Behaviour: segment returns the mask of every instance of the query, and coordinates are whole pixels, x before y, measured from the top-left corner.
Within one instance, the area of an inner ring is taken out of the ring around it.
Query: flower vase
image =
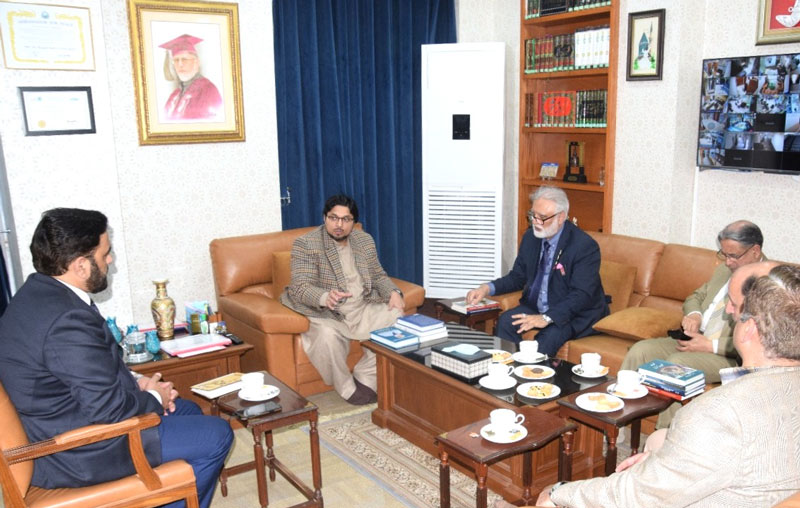
[[[153,281],[156,287],[156,298],[152,299],[151,308],[154,321],[157,331],[157,335],[160,340],[168,340],[174,337],[175,302],[167,294],[166,286],[169,280],[164,279]]]

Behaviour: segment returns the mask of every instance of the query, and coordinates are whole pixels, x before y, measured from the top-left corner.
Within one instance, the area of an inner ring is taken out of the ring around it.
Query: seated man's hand
[[[481,300],[489,295],[490,290],[489,286],[485,284],[481,284],[479,287],[469,291],[466,296],[466,304],[471,305]]]
[[[685,333],[689,334],[698,332],[702,321],[702,315],[695,313],[691,314],[683,317],[681,325]]]
[[[697,332],[691,332],[686,331],[685,333],[691,337],[691,340],[676,340],[676,350],[680,352],[704,352],[713,353],[713,346],[711,340]]]
[[[163,409],[164,407],[165,413],[175,411],[175,406],[174,401],[178,394],[177,390],[175,390],[172,382],[167,382],[161,381],[161,373],[155,373],[151,378],[143,377],[140,380],[140,387],[142,386],[141,381],[146,379],[143,389],[145,391],[155,390],[160,396]]]
[[[512,315],[512,325],[519,327],[517,333],[523,333],[534,328],[545,328],[549,323],[539,314],[526,314],[518,314]]]
[[[395,291],[392,291],[389,300],[388,304],[388,308],[391,309],[395,308],[401,311],[403,311],[405,307],[404,298],[400,294]]]
[[[332,310],[336,310],[336,308],[348,298],[352,296],[350,292],[335,290],[329,290],[325,303],[326,307]]]
[[[552,507],[556,506],[550,499],[550,492],[554,484],[551,484],[544,487],[540,493],[536,502],[536,506],[547,507]]]
[[[625,470],[638,463],[643,461],[649,456],[650,452],[641,452],[643,453],[638,453],[629,457],[624,460],[616,467],[615,472],[620,472]]]

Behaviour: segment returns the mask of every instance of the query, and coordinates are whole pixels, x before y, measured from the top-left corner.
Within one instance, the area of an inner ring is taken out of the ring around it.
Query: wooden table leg
[[[274,482],[276,478],[276,474],[274,466],[274,461],[275,457],[273,447],[273,438],[272,431],[268,429],[265,433],[267,448],[266,460],[266,464],[269,470],[269,475],[270,481]]]
[[[616,443],[619,430],[617,426],[609,426],[611,427],[606,429],[606,437],[607,447],[605,465],[605,476],[608,476],[614,473],[616,467],[617,451]]]
[[[572,469],[572,448],[574,433],[570,431],[561,435],[559,443],[560,449],[559,459],[558,478],[559,481],[571,481]]]
[[[450,508],[450,473],[449,458],[446,451],[440,450],[440,508]]]
[[[315,492],[315,499],[321,508],[323,505],[321,490],[322,485],[319,440],[317,425],[318,415],[317,411],[314,411],[309,421],[310,429],[309,433],[310,439],[313,484]]]
[[[631,448],[631,455],[634,455],[638,453],[640,443],[641,425],[641,419],[638,419],[631,424],[631,442],[630,440]]]
[[[442,315],[444,310],[444,306],[441,304],[437,302],[436,304],[435,302],[435,307],[436,319],[441,320],[442,320]]]
[[[476,470],[477,483],[476,496],[476,508],[487,508],[487,486],[486,482],[488,474],[488,466],[485,464],[478,464]]]
[[[522,474],[523,489],[522,496],[523,502],[527,505],[533,505],[534,501],[531,496],[531,488],[533,476],[532,471],[532,452],[523,453],[522,462],[523,469]]]
[[[267,508],[268,502],[268,498],[265,466],[264,453],[261,438],[261,432],[253,429],[254,445],[255,467],[257,479],[257,484],[260,504],[262,508]]]

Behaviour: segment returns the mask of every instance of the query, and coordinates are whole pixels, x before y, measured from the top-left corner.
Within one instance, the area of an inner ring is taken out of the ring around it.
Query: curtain
[[[454,0],[273,0],[273,12],[280,182],[282,194],[289,186],[292,202],[283,208],[282,223],[284,229],[321,224],[324,199],[336,193],[347,193],[357,201],[362,225],[375,239],[381,263],[390,275],[418,283],[422,282],[422,244],[420,78],[421,44],[456,42]]]

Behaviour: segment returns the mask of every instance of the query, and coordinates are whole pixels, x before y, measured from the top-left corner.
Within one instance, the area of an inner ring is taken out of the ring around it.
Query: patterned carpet
[[[355,469],[379,485],[402,503],[410,507],[439,507],[439,460],[386,429],[382,429],[372,424],[370,418],[371,409],[364,412],[320,424],[320,438],[323,445]],[[451,467],[451,507],[475,507],[475,481]],[[490,491],[488,500],[490,506],[502,498]]]

